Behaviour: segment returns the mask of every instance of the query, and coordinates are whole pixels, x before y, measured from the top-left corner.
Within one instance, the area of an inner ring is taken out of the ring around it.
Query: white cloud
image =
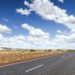
[[[47,35],[48,36],[50,34],[46,33],[40,29],[35,29],[31,31],[30,30],[30,34],[33,36],[46,36]]]
[[[75,17],[72,15],[68,16],[70,15],[68,15],[66,10],[62,9],[59,7],[55,5],[54,4],[54,3],[48,0],[32,0],[34,1],[30,4],[26,1],[23,3],[26,4],[29,8],[29,10],[26,10],[30,12],[29,14],[25,14],[23,15],[27,15],[31,14],[31,11],[33,11],[37,14],[39,15],[44,19],[48,20],[52,20],[56,22],[57,23],[63,24],[65,26],[71,29],[72,32],[75,31]],[[26,12],[24,10],[26,9],[22,9],[21,7],[21,9],[23,12],[24,13]],[[20,12],[19,12],[19,13],[23,14]],[[18,10],[20,10],[19,8]]]
[[[62,49],[64,48],[65,49],[74,49],[75,47],[75,33],[74,33],[67,35],[62,35],[64,34],[60,35],[56,35],[56,37],[52,40],[53,44],[53,48],[54,47]]]
[[[71,48],[69,49],[74,48],[75,44],[75,33],[71,33],[68,35],[63,34],[62,32],[60,31],[62,34],[60,34],[56,35],[54,39],[51,40],[50,38],[50,34],[46,32],[45,32],[42,30],[34,27],[27,24],[22,24],[22,28],[27,29],[29,31],[29,35],[26,36],[22,35],[14,36],[7,38],[9,37],[4,37],[1,33],[0,36],[0,47],[5,47],[20,48],[24,48],[29,49],[27,48],[32,49],[32,48],[35,49],[46,49],[50,48],[57,49],[66,49]]]
[[[30,4],[26,1],[24,1],[24,4],[28,6],[30,6]]]
[[[1,33],[0,36],[0,47],[5,47],[18,48],[25,48],[29,49],[27,48],[31,49],[34,48],[35,49],[48,48],[49,47],[50,39],[49,33],[47,33],[42,30],[31,26],[27,24],[22,24],[22,28],[27,29],[29,31],[29,35],[26,36],[22,35],[17,35],[19,36],[15,35],[17,36],[12,36],[8,38],[9,37],[4,37]],[[41,47],[40,48],[40,46],[41,46]]]
[[[21,15],[29,15],[31,13],[30,10],[19,8],[21,9],[16,9],[16,12],[21,13]]]
[[[57,30],[57,33],[62,34],[68,34],[68,32],[66,31]]]
[[[21,27],[30,31],[34,29],[35,28],[27,24],[23,24],[20,26],[23,26]]]
[[[10,38],[6,37],[5,37],[2,35],[0,39],[0,47],[5,47],[16,48],[20,48],[29,47],[29,46],[25,41],[25,37],[23,35],[8,37]]]
[[[54,3],[48,0],[33,0],[33,1],[30,5],[30,3],[26,1],[23,3],[29,7],[29,10],[21,8],[16,10],[17,12],[22,14],[23,15],[27,15],[31,14],[31,11],[33,11],[37,14],[39,15],[44,19],[49,20],[53,20],[54,22],[62,24],[71,30],[71,31],[68,35],[64,34],[66,31],[62,32],[61,30],[57,30],[58,33],[61,33],[57,35],[56,33],[56,36],[52,39],[50,39],[50,36],[52,36],[48,33],[43,31],[42,29],[36,28],[27,24],[23,24],[21,25],[22,27],[23,28],[28,30],[29,31],[29,35],[25,36],[23,35],[8,37],[10,38],[4,37],[1,33],[0,36],[0,46],[12,47],[17,48],[15,47],[22,48],[58,48],[56,49],[61,48],[75,48],[75,17],[72,15],[69,16],[67,13],[67,11],[58,7],[59,6],[55,6]],[[3,31],[3,32],[7,32],[5,31],[7,30]],[[8,30],[7,27],[6,29]]]
[[[0,39],[3,39],[3,35],[1,33],[0,35]]]
[[[69,33],[66,31],[57,30],[58,33],[61,33],[58,35],[56,34],[54,39],[50,39],[49,34],[50,33],[46,33],[40,29],[38,29],[28,25],[22,25],[22,27],[28,30],[29,30],[29,34],[31,35],[27,36],[27,40],[28,38],[30,42],[31,40],[31,43],[36,44],[41,43],[41,47],[43,43],[46,42],[47,42],[46,46],[48,43],[50,49],[51,48],[74,48],[75,44],[75,40],[74,42],[75,38],[74,40],[75,36],[74,37],[75,33],[75,16],[71,15],[68,15],[66,10],[65,9],[61,9],[61,8],[53,4],[55,3],[51,2],[51,0],[33,0],[32,3],[30,3],[26,1],[25,0],[24,5],[28,6],[29,8],[29,10],[26,10],[30,12],[29,14],[25,14],[23,15],[27,15],[31,14],[32,10],[33,11],[44,19],[49,20],[51,20],[55,22],[63,25],[70,29],[70,32]],[[57,0],[62,3],[65,1],[63,0]],[[24,14],[25,12],[24,10],[26,9],[23,9],[23,10]],[[22,14],[21,11],[20,13]],[[43,38],[45,39],[40,39]],[[40,37],[37,37],[38,36]]]
[[[62,3],[65,1],[63,0],[57,0]]]
[[[48,45],[50,41],[50,37],[49,33],[45,32],[42,30],[31,26],[27,24],[22,24],[22,26],[23,28],[28,30],[29,32],[29,36],[26,37],[26,38],[28,41],[29,42],[35,46],[35,45],[39,45],[40,47],[40,45],[44,46],[42,45],[47,46]]]
[[[57,30],[57,33],[62,33],[62,31],[61,30]]]
[[[29,30],[30,35],[35,36],[49,36],[49,33],[45,33],[43,30],[35,28],[27,24],[22,24],[22,28]]]
[[[11,29],[9,28],[5,25],[0,24],[0,32],[9,33],[11,33]]]

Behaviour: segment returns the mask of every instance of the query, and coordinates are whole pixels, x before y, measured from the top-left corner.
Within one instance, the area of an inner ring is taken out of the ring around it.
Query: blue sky
[[[4,47],[21,48],[25,48],[27,49],[32,48],[36,49],[40,48],[41,50],[41,48],[45,49],[43,48],[62,49],[74,49],[75,41],[75,12],[74,8],[75,2],[74,0],[43,0],[0,0],[0,41],[1,39],[0,47]]]

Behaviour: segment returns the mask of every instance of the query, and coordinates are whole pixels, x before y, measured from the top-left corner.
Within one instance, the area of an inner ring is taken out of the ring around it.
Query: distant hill
[[[7,49],[1,48],[0,49],[1,50],[5,50]]]
[[[25,50],[23,49],[13,48],[1,47],[0,46],[0,50]]]
[[[0,50],[16,50],[18,49],[8,48],[4,47],[0,47]]]

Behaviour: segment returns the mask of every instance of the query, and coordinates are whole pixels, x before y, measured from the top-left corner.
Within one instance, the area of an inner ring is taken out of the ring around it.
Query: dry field
[[[0,67],[2,65],[9,64],[17,62],[24,61],[36,58],[38,58],[42,57],[47,56],[58,54],[66,52],[66,51],[61,50],[63,51],[57,50],[59,51],[53,50],[6,50],[8,51],[4,50],[1,50],[0,53]]]

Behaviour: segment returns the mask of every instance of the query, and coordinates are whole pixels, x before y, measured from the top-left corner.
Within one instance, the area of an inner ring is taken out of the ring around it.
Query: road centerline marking
[[[25,72],[29,72],[36,69],[41,67],[45,65],[44,64],[40,64],[42,65],[37,66],[25,71]]]

